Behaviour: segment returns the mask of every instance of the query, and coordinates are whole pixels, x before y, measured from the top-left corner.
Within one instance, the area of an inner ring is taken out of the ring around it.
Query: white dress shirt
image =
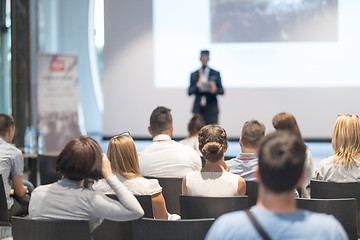
[[[153,143],[146,147],[143,152],[139,153],[140,174],[143,176],[177,178],[182,178],[187,173],[201,168],[201,158],[195,150],[188,146],[178,143],[173,140],[167,135],[162,134],[157,136],[153,138]]]

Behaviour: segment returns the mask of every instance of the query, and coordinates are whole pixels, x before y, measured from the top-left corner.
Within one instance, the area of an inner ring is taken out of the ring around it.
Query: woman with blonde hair
[[[148,179],[141,177],[137,152],[133,139],[128,132],[127,132],[112,138],[109,143],[107,155],[110,160],[112,170],[117,178],[135,195],[151,195],[154,215],[155,219],[164,219],[175,220],[180,218],[177,214],[172,215],[167,212],[165,201],[162,194],[162,189],[157,180],[155,179]],[[94,183],[93,188],[95,190],[110,194],[113,192],[107,182],[100,179],[98,182]]]
[[[337,182],[356,182],[360,181],[360,168],[359,164],[360,154],[360,124],[358,116],[351,114],[346,114],[344,115],[339,115],[335,124],[333,131],[332,144],[335,154],[329,158],[325,159],[320,162],[316,171],[316,175],[318,180]]]
[[[296,120],[294,116],[290,113],[286,112],[282,112],[274,116],[272,120],[273,127],[277,130],[282,130],[289,131],[298,136],[301,141],[304,142],[299,128]],[[301,187],[301,194],[303,198],[310,198],[310,194],[308,189],[306,188],[309,186],[311,178],[312,178],[312,167],[313,165],[312,156],[310,151],[307,147],[306,153],[306,157],[304,167],[304,179],[303,183]]]
[[[114,175],[111,168],[109,160],[106,155],[102,153],[100,146],[95,140],[90,137],[80,136],[67,144],[59,155],[56,161],[56,170],[63,175],[63,179],[51,184],[38,186],[33,192],[30,200],[29,209],[29,217],[33,219],[62,220],[89,220],[90,230],[92,231],[101,223],[102,219],[108,219],[114,221],[126,221],[135,220],[143,216],[144,212],[141,206],[133,195]],[[109,198],[103,193],[82,187],[84,179],[91,179],[95,180],[102,179],[117,196],[119,200],[119,202]]]
[[[218,125],[207,125],[200,130],[198,138],[199,138],[199,148],[206,161],[205,165],[202,169],[188,173],[183,179],[182,186],[182,194],[192,196],[221,197],[240,196],[245,195],[246,187],[244,179],[238,175],[228,172],[228,167],[224,161],[223,158],[228,146],[226,131]]]

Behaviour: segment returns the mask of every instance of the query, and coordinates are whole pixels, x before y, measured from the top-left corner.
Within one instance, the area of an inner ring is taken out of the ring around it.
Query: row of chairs
[[[191,207],[185,211],[192,212],[190,217],[196,217],[202,219],[184,219],[177,221],[156,220],[152,218],[145,218],[135,221],[121,222],[117,222],[106,220],[92,233],[93,240],[102,239],[114,240],[117,239],[180,239],[203,239],[216,217],[221,215],[220,211],[226,212],[238,210],[238,206],[242,207],[241,201],[247,197],[232,197],[224,201],[224,198],[191,197],[187,196],[181,196],[180,201],[185,198],[188,204],[181,209]],[[51,239],[57,240],[64,239],[90,239],[89,227],[87,221],[62,221],[34,220],[26,218],[12,217],[13,236],[14,240]],[[356,201],[354,198],[348,199],[300,199],[296,199],[298,207],[312,211],[325,213],[334,215],[342,224],[350,239],[357,239],[356,218]],[[231,201],[236,204],[225,205],[231,203]],[[148,201],[152,202],[149,196]],[[197,208],[192,207],[196,204]],[[214,207],[218,210],[213,211]],[[148,210],[144,207],[145,212]],[[211,206],[210,204],[216,204]]]
[[[104,223],[91,234],[89,231],[89,226],[87,221],[60,221],[38,220],[16,217],[12,217],[12,221],[13,227],[12,231],[14,240],[46,240],[50,239],[55,240],[103,240],[145,240],[169,240],[167,239],[181,240],[185,239],[192,240],[204,239],[215,218],[205,219],[172,221],[162,220],[155,220],[151,218],[143,218],[135,221],[123,222],[112,222],[113,225],[104,228]],[[108,230],[107,234],[99,234],[100,229],[103,233]]]
[[[311,198],[324,199],[351,198],[356,198],[357,218],[360,219],[360,183],[336,183],[316,181],[311,181]],[[166,202],[167,208],[170,213],[175,213],[180,214],[184,219],[184,210],[180,210],[180,204],[179,197],[181,194],[181,187],[182,179],[170,178],[157,178],[163,189],[163,194]],[[62,177],[55,172],[55,157],[40,155],[38,159],[39,161],[41,185],[51,183]],[[257,182],[246,182],[248,201],[249,207],[250,207],[256,204],[257,194]],[[360,221],[358,221],[358,231],[360,234]]]

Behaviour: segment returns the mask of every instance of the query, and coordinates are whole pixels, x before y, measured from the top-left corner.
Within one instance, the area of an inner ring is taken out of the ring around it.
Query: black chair
[[[333,182],[328,182],[315,180],[311,180],[310,185],[311,198],[329,199],[346,198],[355,198],[357,207],[357,219],[358,223],[357,227],[359,236],[360,236],[360,182],[337,183]]]
[[[256,205],[258,193],[258,182],[252,181],[246,181],[246,194],[244,195],[247,195],[249,200],[249,207]]]
[[[145,178],[152,179],[156,179],[160,182],[159,183],[162,188],[162,193],[165,200],[167,209],[169,213],[175,213],[180,215],[180,211],[179,196],[181,195],[182,191],[182,178],[161,178],[147,177]]]
[[[298,208],[305,209],[311,211],[329,214],[333,215],[343,226],[350,240],[351,239],[357,239],[357,230],[356,201],[354,198],[338,199],[306,199],[300,198],[296,200]]]
[[[56,162],[57,156],[47,155],[38,155],[39,168],[40,180],[40,184],[43,185],[53,183],[61,179],[62,175],[61,174],[56,172]]]
[[[224,156],[224,161],[226,161],[230,160],[234,158],[236,158],[236,156]]]
[[[249,209],[249,205],[248,196],[220,197],[207,197],[189,196],[181,195],[179,198],[180,202],[180,206],[181,214],[182,219],[190,219],[213,218],[217,218],[221,215],[225,213],[241,210]]]
[[[154,217],[153,212],[152,203],[152,199],[150,195],[134,195],[142,207],[144,211],[144,216],[142,216],[148,218],[152,218]],[[106,195],[112,199],[117,200],[118,200],[117,196],[114,194],[108,194]]]
[[[123,222],[119,222],[107,220],[105,219],[100,226],[97,227],[93,232],[93,240],[129,240],[133,239],[132,232],[132,222],[130,221]]]
[[[133,222],[133,239],[136,240],[166,240],[170,239],[175,240],[195,240],[204,239],[209,229],[213,223],[215,219],[193,219],[173,221],[151,219],[147,218],[143,218]]]
[[[0,226],[10,226],[9,217],[9,213],[8,209],[6,196],[5,193],[4,185],[3,181],[2,174],[0,174]]]
[[[12,217],[12,234],[14,240],[66,240],[90,240],[91,236],[88,221],[58,220],[54,221],[48,220],[36,220],[27,218],[17,217]]]
[[[95,229],[93,233],[93,240],[102,240],[104,239],[109,240],[132,239],[132,221],[121,222],[113,221],[105,219],[100,226]],[[144,217],[153,218],[152,199],[150,195],[144,195],[140,196],[136,194],[135,196],[144,210]],[[108,197],[115,200],[119,200],[115,194],[107,194]]]

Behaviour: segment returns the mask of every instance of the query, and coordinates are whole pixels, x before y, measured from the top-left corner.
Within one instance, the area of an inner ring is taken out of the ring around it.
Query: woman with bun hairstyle
[[[159,184],[158,180],[154,179],[148,179],[141,177],[137,152],[135,143],[127,131],[124,135],[115,136],[110,140],[108,148],[107,155],[110,160],[113,173],[127,188],[133,195],[151,195],[154,217],[157,219],[178,220],[180,216],[173,214],[168,214],[165,202],[162,193],[162,188]],[[103,192],[109,194],[114,194],[113,190],[105,180],[102,179],[92,185],[94,190]]]
[[[316,175],[318,180],[337,182],[360,182],[360,163],[359,165],[360,157],[360,124],[358,116],[351,114],[346,114],[344,115],[339,115],[335,124],[333,131],[332,142],[332,146],[335,152],[333,156],[325,159],[320,162],[316,171]]]
[[[246,187],[244,179],[238,175],[233,174],[227,171],[229,170],[223,159],[225,153],[228,147],[226,130],[217,125],[207,125],[200,130],[198,138],[199,138],[199,148],[206,161],[205,165],[202,169],[188,173],[183,179],[182,184],[182,194],[192,196],[221,197],[240,196],[245,195]]]
[[[304,141],[300,132],[297,122],[295,118],[292,114],[287,112],[283,112],[276,115],[272,120],[273,127],[277,130],[284,130],[289,131],[296,135],[304,142]],[[306,152],[306,157],[304,165],[304,179],[303,183],[301,187],[301,197],[306,198],[310,198],[310,193],[307,187],[308,187],[312,178],[312,167],[313,165],[312,156],[310,151],[307,147]]]

